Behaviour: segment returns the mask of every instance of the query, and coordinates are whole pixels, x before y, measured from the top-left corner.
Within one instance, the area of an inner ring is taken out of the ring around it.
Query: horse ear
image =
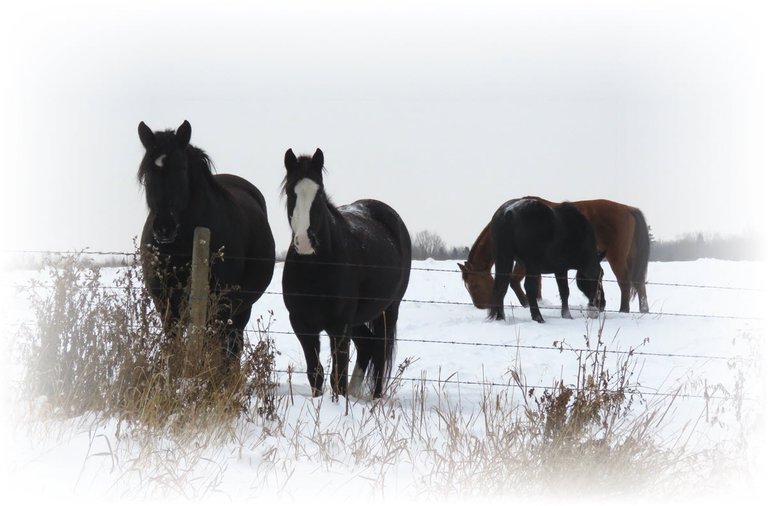
[[[458,263],[457,264],[460,269],[462,273],[466,273],[467,271],[467,269],[465,265],[466,264]]]
[[[186,120],[177,128],[175,135],[177,142],[181,148],[185,148],[189,144],[191,137],[191,124]]]
[[[285,153],[284,162],[285,168],[288,170],[293,170],[297,168],[297,158],[290,147]]]
[[[143,146],[147,149],[150,149],[154,144],[155,139],[154,134],[150,128],[142,121],[141,121],[138,127],[138,134]]]
[[[312,158],[313,166],[316,170],[321,171],[324,165],[324,157],[323,153],[320,148],[317,148]]]

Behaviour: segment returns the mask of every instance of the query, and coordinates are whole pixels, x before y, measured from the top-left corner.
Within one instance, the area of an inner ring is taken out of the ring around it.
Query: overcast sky
[[[2,250],[59,249],[130,250],[147,214],[143,191],[134,177],[143,152],[135,129],[142,120],[154,129],[176,128],[185,118],[192,124],[192,143],[207,151],[221,173],[232,172],[251,180],[265,194],[278,250],[287,249],[291,233],[279,190],[284,150],[311,154],[318,146],[326,153],[326,190],[339,205],[361,198],[377,198],[395,207],[413,234],[425,228],[439,233],[449,245],[470,245],[501,202],[531,193],[553,200],[607,198],[642,208],[657,238],[668,239],[690,232],[730,234],[763,230],[766,161],[768,68],[764,12],[750,3],[613,2],[423,2],[175,2],[155,1],[4,3],[0,14],[2,134],[2,213],[9,235]]]

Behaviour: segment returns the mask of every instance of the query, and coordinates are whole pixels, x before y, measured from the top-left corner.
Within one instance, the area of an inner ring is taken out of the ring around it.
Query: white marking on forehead
[[[319,185],[315,182],[307,178],[303,178],[295,185],[294,190],[296,197],[296,202],[290,220],[290,224],[294,235],[293,244],[297,252],[302,255],[309,255],[315,253],[308,235],[310,223],[310,211],[313,202],[319,189]]]
[[[156,167],[162,168],[164,165],[164,160],[166,156],[166,154],[163,154],[156,158],[154,163]]]

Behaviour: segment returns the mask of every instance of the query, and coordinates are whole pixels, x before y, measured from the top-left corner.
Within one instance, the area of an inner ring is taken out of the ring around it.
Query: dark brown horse
[[[577,209],[589,220],[593,227],[598,251],[604,254],[617,280],[621,293],[620,312],[629,312],[629,304],[634,294],[638,295],[640,312],[645,313],[649,311],[645,284],[650,248],[650,241],[647,224],[641,211],[637,208],[604,199],[573,202]],[[490,224],[482,230],[471,249],[467,261],[459,266],[462,272],[462,278],[475,306],[481,309],[488,309],[492,306],[493,278],[490,271],[494,263],[491,247]],[[521,287],[521,281],[525,276],[525,267],[517,261],[510,277],[510,285],[523,307],[528,307],[527,297]],[[525,198],[537,199],[551,208],[559,204],[538,197],[530,196]]]

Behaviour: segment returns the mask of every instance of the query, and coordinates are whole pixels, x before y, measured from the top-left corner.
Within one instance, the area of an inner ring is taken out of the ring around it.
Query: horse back
[[[248,201],[255,201],[264,216],[267,214],[267,209],[265,199],[259,189],[244,178],[230,174],[218,174],[214,176],[214,180],[231,194],[232,198],[248,206]]]
[[[539,200],[531,198],[509,200],[500,206],[492,218],[490,225],[490,232],[491,248],[497,263],[497,269],[500,260],[505,264],[504,268],[511,268],[511,263],[516,259],[527,260],[545,258],[548,249],[555,239],[555,216],[551,208]]]
[[[244,254],[249,254],[264,250],[274,249],[274,243],[268,221],[266,202],[261,192],[252,184],[241,177],[229,174],[217,174],[214,178],[224,192],[217,201],[218,210],[211,210],[220,218],[213,224],[228,235],[221,237],[221,242],[237,242],[237,236],[241,235],[247,238]],[[270,237],[265,240],[266,234]]]
[[[534,267],[545,272],[553,272],[559,269],[577,268],[597,258],[597,253],[592,225],[573,203],[567,202],[553,206],[537,198],[523,198],[509,201],[501,206],[494,216],[491,223],[491,239],[497,264],[501,260],[503,269],[511,269],[513,260],[520,260],[528,267]]]
[[[396,291],[404,293],[408,283],[412,253],[410,235],[403,221],[397,212],[388,205],[380,201],[372,199],[363,199],[338,208],[339,213],[345,220],[349,228],[349,232],[354,238],[359,248],[354,248],[359,256],[355,261],[364,264],[399,267],[401,272],[400,281],[401,288]]]
[[[261,192],[253,184],[241,177],[230,174],[218,174],[213,177],[225,192],[221,202],[219,218],[212,229],[211,245],[212,252],[223,246],[225,258],[229,255],[234,258],[228,262],[221,262],[229,265],[231,269],[222,265],[218,273],[222,281],[239,285],[247,292],[264,290],[271,280],[275,261],[275,243],[268,220],[266,202]],[[254,301],[259,295],[254,293]]]

